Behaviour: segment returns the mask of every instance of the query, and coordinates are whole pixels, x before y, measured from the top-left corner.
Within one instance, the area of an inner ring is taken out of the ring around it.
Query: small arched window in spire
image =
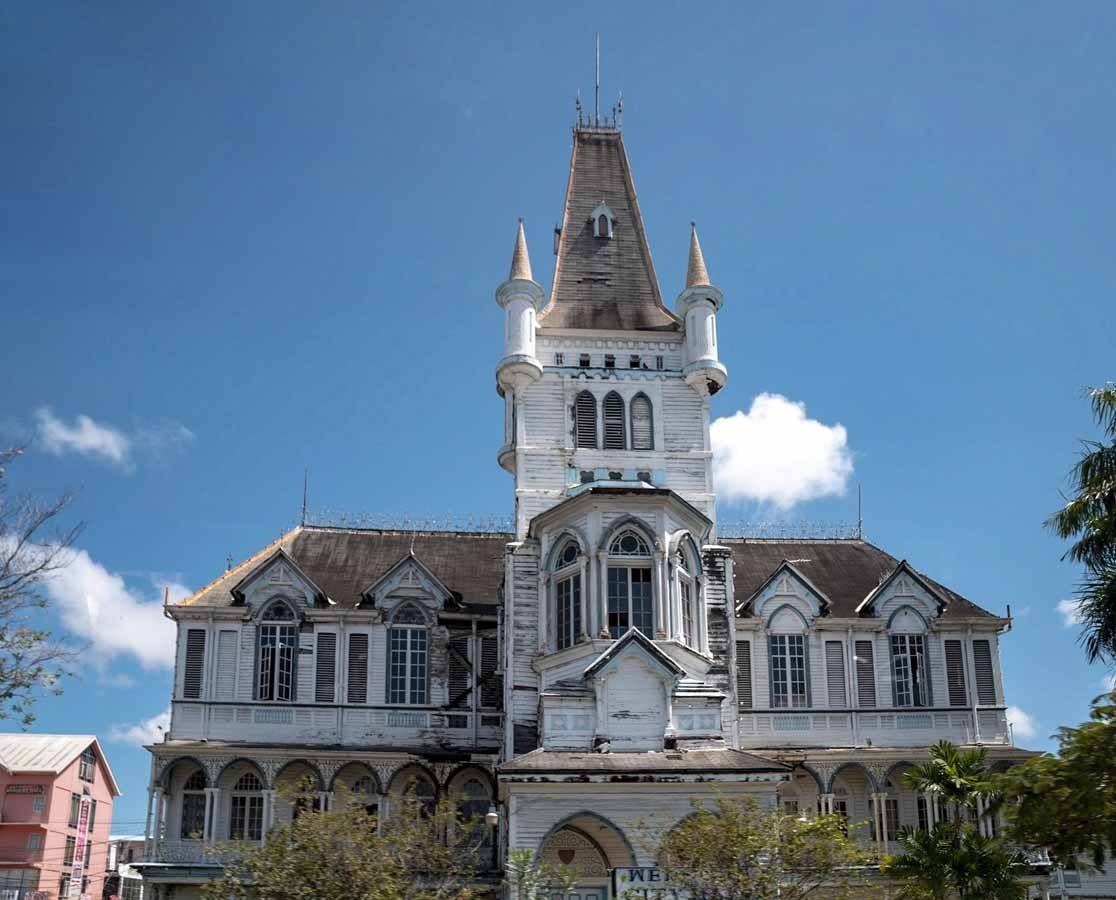
[[[638,394],[631,400],[631,445],[633,450],[653,450],[652,413],[651,402],[645,394]]]
[[[593,211],[591,218],[593,226],[594,237],[598,238],[611,239],[614,233],[614,224],[615,218],[611,209],[602,201]]]
[[[605,397],[603,406],[604,424],[604,448],[610,450],[625,450],[625,441],[624,402],[618,393],[611,392]]]
[[[592,393],[588,391],[583,391],[577,395],[574,408],[575,428],[575,444],[577,448],[597,449],[597,440],[596,401]]]

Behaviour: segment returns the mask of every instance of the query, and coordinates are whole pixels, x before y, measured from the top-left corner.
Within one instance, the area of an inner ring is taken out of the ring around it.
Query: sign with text
[[[685,891],[674,888],[671,884],[666,872],[656,867],[618,867],[613,870],[613,895],[618,900],[688,900],[688,895]]]
[[[80,803],[75,846],[68,895],[69,900],[79,900],[82,896],[82,886],[85,869],[89,866],[86,857],[86,846],[89,835],[89,821],[91,806],[91,796],[83,795]]]

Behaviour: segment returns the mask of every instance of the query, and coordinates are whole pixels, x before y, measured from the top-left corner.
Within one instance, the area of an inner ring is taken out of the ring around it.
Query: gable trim
[[[948,600],[904,559],[900,561],[893,571],[862,600],[855,610],[858,615],[865,615],[870,614],[873,604],[887,589],[900,574],[906,574],[913,578],[929,595],[937,601],[937,613],[940,615],[948,605]]]

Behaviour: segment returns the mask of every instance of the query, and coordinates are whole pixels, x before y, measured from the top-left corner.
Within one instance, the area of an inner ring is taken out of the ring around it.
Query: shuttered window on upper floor
[[[200,699],[202,691],[206,633],[205,629],[187,629],[186,647],[182,696],[186,699]]]
[[[315,675],[315,701],[322,703],[334,703],[335,691],[336,667],[336,647],[337,635],[328,631],[317,634],[316,670]]]
[[[479,641],[480,649],[480,665],[478,673],[478,680],[480,692],[480,705],[485,708],[496,709],[502,705],[502,695],[503,687],[499,663],[499,646],[496,634],[482,636]]]
[[[977,699],[981,705],[994,705],[996,701],[996,696],[990,640],[973,640],[974,675]]]
[[[360,634],[354,633],[349,636],[347,682],[347,702],[352,703],[367,703],[369,653],[369,638],[367,634]]]
[[[577,395],[574,406],[575,430],[575,443],[577,448],[597,449],[597,429],[596,400],[590,391],[583,391]]]
[[[858,706],[865,708],[873,708],[877,706],[876,695],[873,646],[871,641],[863,640],[855,642],[855,664],[857,682]]]
[[[470,636],[452,638],[448,643],[448,696],[449,706],[457,708],[467,708],[472,706],[471,696],[472,664],[469,655]]]
[[[844,651],[844,647],[841,641],[825,641],[825,648],[827,684],[828,704],[830,708],[841,708],[846,706],[846,685]]]
[[[747,640],[737,640],[736,645],[736,676],[737,698],[739,707],[743,709],[749,709],[753,707],[752,673],[751,668],[751,642]]]
[[[625,408],[623,399],[616,392],[610,392],[605,398],[603,404],[604,428],[604,448],[610,450],[625,450]]]
[[[950,706],[967,706],[967,696],[963,658],[963,646],[960,640],[947,640],[944,643],[946,670],[949,700]]]
[[[218,633],[215,690],[214,700],[235,700],[237,647],[238,632],[231,630],[223,630]]]
[[[652,421],[652,413],[650,400],[644,394],[639,394],[632,399],[631,406],[631,444],[633,450],[653,450]]]

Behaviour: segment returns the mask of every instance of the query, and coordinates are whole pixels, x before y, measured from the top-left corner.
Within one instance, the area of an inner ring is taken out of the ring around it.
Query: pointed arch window
[[[202,838],[204,830],[205,799],[206,777],[203,770],[197,769],[187,779],[183,786],[182,805],[180,828],[180,837],[184,840],[194,840]]]
[[[590,391],[582,391],[577,395],[574,408],[575,428],[575,438],[576,448],[597,449],[597,418],[596,399]]]
[[[614,639],[621,637],[629,628],[634,627],[650,638],[654,638],[654,627],[651,556],[647,542],[635,531],[628,530],[621,533],[610,543],[607,578],[608,628],[610,637]]]
[[[624,401],[617,392],[610,392],[604,399],[603,407],[604,429],[604,450],[625,450],[625,414]]]
[[[425,705],[428,701],[428,634],[426,617],[415,604],[407,603],[398,608],[392,618],[391,626],[388,631],[388,669],[387,702],[392,704]]]
[[[633,450],[653,450],[652,406],[649,398],[642,393],[636,395],[631,402],[631,446]]]
[[[700,600],[700,561],[692,541],[687,536],[681,543],[678,558],[678,577],[680,616],[683,640],[686,645],[695,649],[700,649],[702,643],[701,636],[701,620],[698,607]]]
[[[263,808],[263,786],[256,773],[248,772],[239,777],[232,790],[230,813],[230,831],[229,836],[231,840],[260,840],[262,836]]]
[[[614,231],[614,215],[612,210],[602,201],[593,211],[591,218],[593,229],[594,237],[605,239],[612,239]]]
[[[257,668],[257,700],[291,702],[295,699],[295,669],[298,645],[298,630],[295,624],[295,616],[289,605],[281,601],[271,602],[265,611],[258,629]]]
[[[582,591],[579,547],[575,541],[569,540],[560,549],[555,558],[554,605],[555,649],[561,650],[572,646],[577,642],[582,631],[581,596]]]

